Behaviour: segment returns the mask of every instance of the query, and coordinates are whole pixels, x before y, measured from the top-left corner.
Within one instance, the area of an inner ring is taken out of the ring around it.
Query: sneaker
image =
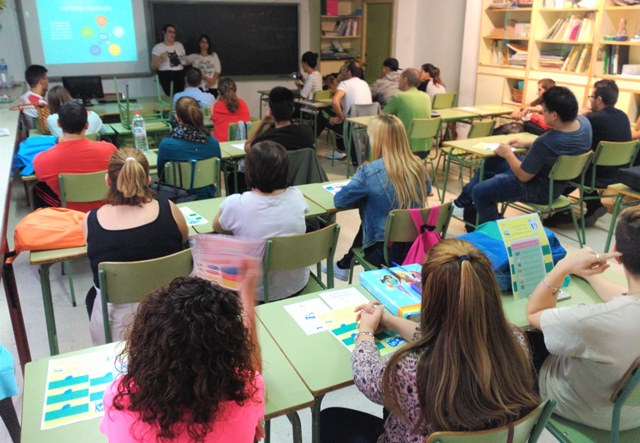
[[[336,159],[340,160],[346,158],[346,153],[338,151],[334,151],[329,153],[325,156],[325,158],[330,159]]]
[[[349,269],[345,269],[339,268],[334,262],[333,267],[334,278],[336,278],[343,281],[348,281],[349,274],[350,270]],[[322,264],[321,267],[322,272],[327,273],[327,268],[326,264]]]
[[[453,207],[452,215],[453,217],[462,218],[463,218],[464,214],[464,208],[456,205],[455,200],[451,202]]]
[[[585,227],[590,227],[594,225],[596,223],[597,219],[607,213],[606,207],[600,206],[591,212],[587,211],[585,215]]]

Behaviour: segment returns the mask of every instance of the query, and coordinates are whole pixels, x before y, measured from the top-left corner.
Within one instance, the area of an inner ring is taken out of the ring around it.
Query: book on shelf
[[[594,24],[594,13],[586,13],[581,19],[577,14],[572,14],[570,17],[558,18],[543,37],[544,40],[563,41],[582,41],[587,42],[592,40]]]
[[[622,74],[623,65],[629,64],[629,57],[630,47],[623,45],[608,45],[603,48],[604,60],[602,72],[603,74],[618,75]]]

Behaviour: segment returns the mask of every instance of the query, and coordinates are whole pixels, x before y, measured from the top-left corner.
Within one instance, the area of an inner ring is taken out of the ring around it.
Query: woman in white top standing
[[[192,66],[199,69],[202,73],[202,82],[200,88],[202,91],[212,93],[217,99],[218,93],[217,86],[221,71],[221,63],[218,56],[215,52],[212,52],[210,37],[205,34],[201,34],[198,40],[199,48],[199,53],[195,54],[190,54],[188,57],[188,62],[192,64]]]
[[[152,70],[157,71],[160,83],[166,95],[170,95],[170,85],[172,81],[174,85],[173,93],[183,92],[185,80],[183,62],[186,53],[182,44],[176,41],[176,27],[171,24],[167,24],[162,27],[163,41],[155,45],[152,49],[152,60],[151,64]]]
[[[318,53],[314,53],[309,50],[302,55],[301,62],[302,71],[306,74],[304,81],[296,80],[296,87],[301,88],[300,95],[304,98],[309,99],[313,99],[315,92],[322,90],[323,82],[321,73],[316,69],[318,58]]]
[[[420,77],[421,83],[418,88],[418,89],[428,93],[433,101],[434,95],[439,94],[446,93],[446,86],[440,77],[440,69],[429,63],[421,65]]]

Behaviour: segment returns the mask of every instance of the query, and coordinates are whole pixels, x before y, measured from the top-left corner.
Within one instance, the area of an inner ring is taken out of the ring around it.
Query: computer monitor
[[[78,76],[76,77],[62,77],[63,86],[68,90],[73,98],[82,99],[83,105],[86,106],[91,106],[90,98],[103,98],[104,94],[102,86],[102,81],[100,76]]]

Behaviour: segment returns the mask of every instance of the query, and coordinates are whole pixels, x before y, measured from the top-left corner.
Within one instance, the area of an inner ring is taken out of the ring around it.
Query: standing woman
[[[149,166],[146,157],[139,150],[132,148],[122,148],[113,154],[109,164],[106,179],[108,190],[105,205],[88,213],[84,221],[83,228],[87,244],[87,253],[93,275],[93,285],[86,297],[86,304],[90,319],[90,330],[93,344],[105,343],[101,297],[99,286],[98,271],[99,263],[108,261],[125,262],[144,260],[161,257],[181,251],[188,237],[188,228],[185,220],[179,209],[171,201],[155,199],[150,188]],[[113,340],[121,340],[125,329],[132,319],[138,303],[128,304],[109,305],[109,316]]]
[[[500,291],[490,262],[485,255],[468,242],[455,239],[446,239],[431,248],[422,267],[422,298],[420,324],[392,315],[376,301],[359,307],[359,330],[352,356],[352,364],[355,385],[372,401],[385,406],[390,412],[386,420],[358,411],[342,408],[329,408],[321,411],[321,441],[336,443],[354,442],[389,443],[423,442],[430,433],[442,431],[477,431],[507,425],[526,415],[540,403],[534,389],[532,366],[528,357],[528,346],[522,332],[508,323],[503,312]],[[372,334],[379,329],[398,332],[408,343],[387,359],[382,359]]]
[[[219,85],[217,101],[213,105],[211,114],[214,127],[214,137],[220,142],[228,140],[228,130],[229,124],[241,121],[250,121],[249,109],[245,101],[237,97],[237,87],[234,81],[227,77],[220,80]]]
[[[171,91],[170,87],[172,81],[174,85],[173,93],[183,92],[185,82],[183,60],[186,54],[183,46],[180,42],[176,41],[176,27],[171,24],[165,24],[162,29],[163,41],[155,45],[152,49],[152,56],[151,67],[153,71],[157,71],[159,80],[165,94],[169,96]]]
[[[379,115],[368,125],[368,135],[370,140],[372,161],[363,164],[356,172],[349,183],[334,196],[335,208],[360,208],[361,226],[352,247],[363,246],[366,260],[377,267],[384,262],[383,250],[384,231],[389,210],[398,209],[423,208],[431,185],[423,162],[410,151],[404,126],[397,117],[389,115]],[[338,263],[334,272],[337,277],[345,280],[349,270],[352,254],[351,249]],[[395,244],[391,251],[392,260],[402,262],[406,253],[399,244]]]
[[[199,53],[189,55],[188,60],[192,65],[194,67],[199,69],[202,73],[202,81],[200,89],[205,92],[209,92],[217,98],[218,94],[218,80],[221,73],[221,63],[216,52],[212,52],[211,43],[209,36],[205,34],[201,34],[198,40],[199,44]]]
[[[420,78],[421,82],[418,89],[428,93],[433,101],[434,95],[437,94],[446,93],[446,86],[440,77],[440,69],[429,63],[427,63],[422,65],[420,73]]]
[[[313,99],[314,93],[322,90],[323,84],[322,74],[316,69],[318,58],[318,53],[314,53],[309,50],[302,55],[301,62],[302,71],[306,74],[304,81],[296,80],[296,86],[301,89],[300,93],[301,97],[308,99]]]

